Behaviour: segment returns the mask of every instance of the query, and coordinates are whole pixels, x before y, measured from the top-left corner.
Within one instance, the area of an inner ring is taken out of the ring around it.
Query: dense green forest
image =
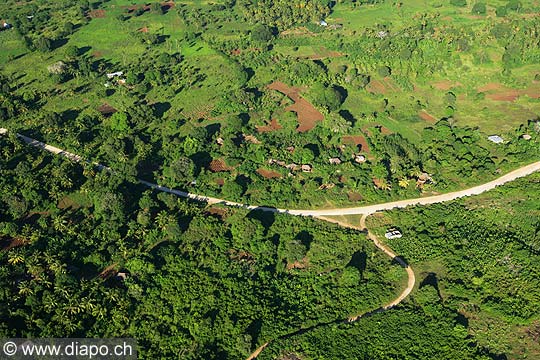
[[[539,241],[540,175],[533,175],[528,178],[513,182],[485,194],[446,204],[395,210],[368,218],[368,226],[381,237],[389,226],[396,226],[404,234],[401,239],[388,240],[388,244],[414,267],[417,277],[417,288],[409,301],[390,311],[369,316],[354,324],[329,326],[272,343],[261,355],[261,359],[289,358],[370,359],[535,359],[540,356],[540,302],[540,266]]]
[[[247,357],[254,347],[281,334],[371,310],[388,301],[398,292],[404,277],[402,269],[376,250],[363,234],[316,221],[288,216],[204,206],[187,202],[169,194],[155,193],[119,177],[93,170],[25,146],[17,140],[0,137],[0,274],[2,286],[0,306],[0,334],[4,337],[131,337],[137,338],[143,358],[223,359]]]

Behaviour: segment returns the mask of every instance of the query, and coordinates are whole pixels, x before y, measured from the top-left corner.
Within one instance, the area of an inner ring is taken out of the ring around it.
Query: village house
[[[342,163],[341,159],[339,158],[330,158],[329,161],[330,164],[334,165],[338,165]]]
[[[488,136],[488,140],[492,141],[493,143],[500,144],[504,142],[503,138],[497,135],[490,135],[492,136]]]
[[[122,76],[124,73],[121,71],[117,72],[111,73],[106,74],[106,75],[108,79],[111,79],[118,76]]]

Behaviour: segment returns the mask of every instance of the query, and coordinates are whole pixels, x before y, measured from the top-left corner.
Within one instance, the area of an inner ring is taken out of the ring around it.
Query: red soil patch
[[[478,92],[485,92],[499,90],[504,90],[505,88],[502,84],[498,83],[490,83],[478,88],[477,89]]]
[[[278,123],[277,119],[272,119],[270,123],[268,125],[262,126],[256,126],[258,133],[263,133],[275,131],[279,130],[283,127]]]
[[[117,110],[108,104],[106,103],[102,105],[96,109],[103,115],[109,115],[114,113],[118,111]]]
[[[98,58],[102,57],[102,52],[98,51],[94,51],[92,54],[93,57]]]
[[[360,150],[368,153],[370,152],[369,145],[366,138],[362,135],[346,135],[348,136],[343,136],[342,141],[345,143],[353,144],[357,146],[360,146]]]
[[[369,84],[367,85],[366,89],[370,92],[376,94],[386,94],[387,90],[384,84],[377,80],[371,80]]]
[[[349,201],[354,202],[360,201],[363,200],[363,196],[361,194],[354,192],[350,192],[347,194]]]
[[[26,245],[26,244],[30,242],[26,240],[21,238],[13,238],[9,239],[1,239],[0,242],[0,248],[4,251],[9,251],[10,249]]]
[[[115,263],[111,265],[102,270],[98,275],[100,278],[105,279],[109,278],[116,274],[119,271],[115,270],[118,265],[119,264]]]
[[[508,88],[501,84],[497,83],[490,83],[476,89],[479,92],[486,92],[486,98],[496,101],[515,101],[519,97],[523,95],[527,95],[528,97],[536,99],[540,98],[540,88],[537,86],[532,86],[526,89],[519,90]]]
[[[296,261],[292,263],[287,263],[287,267],[286,265],[287,270],[296,269],[302,269],[306,268],[308,261],[309,260],[305,257],[300,261]]]
[[[225,161],[222,159],[215,159],[211,161],[209,165],[209,170],[213,172],[227,172],[231,170],[232,170],[232,168],[226,165]]]
[[[277,172],[265,169],[259,168],[257,171],[258,174],[267,179],[281,178],[281,174]]]
[[[516,90],[508,90],[500,93],[490,94],[486,95],[486,98],[497,101],[515,101],[520,95],[520,91]]]
[[[206,214],[215,216],[220,218],[223,219],[225,218],[227,214],[227,210],[222,208],[214,207],[212,207],[206,211]]]
[[[93,10],[88,13],[88,16],[91,18],[104,18],[106,14],[105,10],[101,9],[97,9],[99,10]]]
[[[235,49],[231,51],[231,55],[236,56],[240,55],[242,51],[239,49]]]
[[[419,110],[418,116],[423,120],[433,124],[434,123],[438,120],[433,116],[426,112],[425,110],[421,110],[420,112]]]
[[[445,91],[449,90],[455,87],[461,86],[461,83],[448,80],[443,80],[441,81],[440,81],[432,83],[432,85],[435,89]]]
[[[149,31],[149,30],[146,26],[142,28],[137,31],[144,33],[148,33]]]
[[[217,178],[219,179],[215,179],[215,183],[220,186],[223,186],[225,182],[226,181],[222,178]]]
[[[267,86],[269,89],[278,91],[286,95],[295,102],[293,105],[288,106],[285,110],[294,112],[297,114],[299,125],[296,131],[302,133],[310,130],[315,127],[317,122],[322,121],[324,117],[313,105],[301,97],[299,93],[299,89],[291,87],[279,81],[276,81]]]

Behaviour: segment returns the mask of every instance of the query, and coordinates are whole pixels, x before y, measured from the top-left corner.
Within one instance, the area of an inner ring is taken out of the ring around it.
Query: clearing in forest
[[[259,168],[256,172],[263,177],[267,179],[281,178],[281,174],[275,171]]]
[[[420,112],[419,110],[418,116],[423,120],[431,124],[433,124],[437,122],[437,119],[426,111],[425,110],[421,110]]]
[[[360,151],[368,153],[370,153],[370,150],[369,145],[365,136],[361,135],[346,135],[348,136],[343,136],[342,140],[344,143],[353,144],[357,146],[360,146]]]
[[[306,132],[314,128],[318,122],[322,121],[324,118],[323,114],[318,111],[313,105],[300,96],[298,88],[289,87],[289,86],[279,81],[275,81],[268,86],[269,89],[278,91],[284,94],[296,103],[287,107],[284,111],[294,111],[297,115],[299,125],[296,130],[301,133]]]
[[[256,126],[257,132],[260,133],[265,133],[279,130],[283,127],[278,123],[277,119],[273,118],[267,125],[261,126]]]

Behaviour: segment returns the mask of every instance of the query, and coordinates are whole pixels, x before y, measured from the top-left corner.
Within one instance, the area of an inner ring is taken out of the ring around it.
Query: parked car
[[[399,230],[394,229],[390,229],[385,233],[385,237],[388,239],[393,239],[400,238],[403,236]]]

